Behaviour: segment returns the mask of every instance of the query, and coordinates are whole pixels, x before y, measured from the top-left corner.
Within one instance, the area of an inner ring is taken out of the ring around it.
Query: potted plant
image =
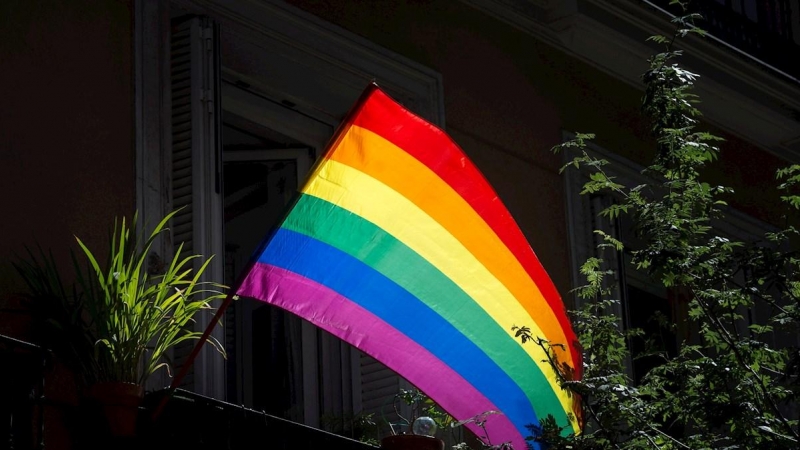
[[[390,424],[392,434],[381,439],[381,450],[443,450],[445,444],[443,440],[436,437],[437,430],[452,425],[453,418],[439,409],[433,401],[420,391],[416,389],[401,389],[399,393],[395,395],[393,404],[395,415],[403,422],[398,424]],[[402,415],[399,406],[402,402],[410,408],[411,417],[407,418]],[[395,425],[399,428],[407,427],[408,431],[396,430]]]
[[[381,440],[380,450],[443,450],[445,446],[445,440],[438,438],[436,433],[440,430],[450,430],[450,435],[445,437],[451,447],[455,450],[469,450],[473,448],[500,450],[511,450],[510,443],[492,444],[485,427],[489,417],[500,413],[494,410],[486,411],[464,420],[458,421],[440,408],[433,400],[417,389],[401,389],[394,397],[393,405],[394,415],[400,419],[400,423],[389,423],[392,433]],[[483,431],[480,435],[471,433],[467,436],[456,432],[465,424],[472,424]],[[401,403],[409,407],[411,416],[407,418],[402,415],[400,409]],[[401,430],[405,427],[406,431]]]
[[[202,333],[193,330],[192,325],[198,312],[211,308],[211,301],[224,297],[222,285],[200,281],[212,258],[206,258],[195,271],[194,261],[203,258],[199,255],[182,255],[182,244],[170,260],[161,265],[161,270],[153,272],[148,263],[151,248],[158,235],[167,231],[166,224],[175,215],[174,211],[162,219],[150,233],[140,233],[136,228],[137,214],[129,224],[124,218],[116,221],[110,237],[107,256],[103,261],[77,236],[76,240],[81,250],[78,257],[74,255],[76,282],[71,289],[65,289],[50,257],[34,258],[31,262],[16,265],[31,289],[32,296],[46,298],[56,314],[48,318],[57,341],[59,331],[70,344],[58,349],[82,379],[89,404],[102,407],[109,421],[109,429],[113,435],[132,435],[135,431],[135,422],[146,379],[158,370],[169,370],[167,351],[181,342],[199,338]],[[224,350],[218,341],[210,337],[209,341],[224,357]]]

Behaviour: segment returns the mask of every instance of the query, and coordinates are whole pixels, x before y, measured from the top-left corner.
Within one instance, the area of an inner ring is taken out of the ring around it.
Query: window
[[[599,217],[599,212],[617,200],[610,194],[579,195],[588,177],[588,172],[567,169],[565,173],[565,193],[567,205],[573,287],[586,284],[577,269],[589,258],[594,256],[602,258],[607,268],[615,271],[614,279],[608,281],[619,304],[615,312],[623,329],[641,328],[647,336],[656,336],[655,343],[661,351],[674,355],[680,341],[691,339],[692,334],[685,321],[688,298],[686,294],[677,290],[667,289],[651,280],[643,273],[634,269],[630,261],[631,251],[642,247],[636,238],[630,218],[624,215],[612,221]],[[768,231],[775,231],[772,227],[738,211],[732,209],[727,211],[725,220],[712,223],[718,233],[729,238],[744,241],[758,240]],[[641,173],[644,168],[591,144],[587,150],[593,156],[607,160],[611,163],[603,169],[618,182],[629,187],[637,186],[647,181]],[[625,250],[612,254],[606,253],[600,255],[596,247],[601,238],[594,233],[597,228],[625,243]],[[637,359],[628,363],[629,376],[636,382],[657,363],[657,357]],[[678,325],[677,330],[673,333],[662,328],[651,319],[655,313],[663,315],[667,320]],[[751,324],[765,318],[765,311],[755,310],[745,312]],[[631,353],[635,356],[644,350],[644,342],[629,342]],[[564,162],[571,160],[576,154],[567,151],[564,155]],[[565,133],[564,140],[572,139],[573,135]],[[575,305],[581,305],[581,299],[575,298]]]
[[[139,208],[153,215],[186,204],[182,220],[173,224],[173,243],[165,242],[161,252],[173,251],[170,245],[183,242],[195,252],[217,255],[212,280],[233,280],[257,245],[277,219],[347,111],[372,79],[393,96],[437,124],[443,125],[440,75],[292,7],[281,3],[176,0],[172,2],[137,2],[137,143]],[[262,409],[319,427],[322,414],[377,413],[406,382],[374,360],[301,320],[252,300],[242,299],[226,312],[225,326],[214,331],[230,352],[228,363],[210,352],[201,352],[184,387],[202,394]],[[178,361],[192,350],[188,347],[174,355]]]
[[[245,267],[251,255],[271,228],[276,226],[313,162],[316,152],[313,147],[278,133],[233,113],[236,107],[223,111],[223,155],[225,254],[225,285],[232,285]],[[226,371],[227,381],[226,397],[229,401],[297,421],[302,422],[304,409],[297,406],[303,405],[304,363],[310,364],[314,349],[309,345],[301,345],[306,334],[305,341],[314,340],[313,330],[305,330],[299,319],[269,305],[254,301],[244,300],[235,302],[226,311],[224,332],[226,349],[228,356]],[[332,132],[330,127],[325,127],[328,134]]]

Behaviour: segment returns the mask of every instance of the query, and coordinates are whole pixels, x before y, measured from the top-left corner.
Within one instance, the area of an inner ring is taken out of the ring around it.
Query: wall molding
[[[442,126],[445,122],[442,79],[439,73],[416,62],[381,47],[344,29],[288,4],[272,0],[242,0],[235,2],[216,0],[172,0],[177,6],[213,17],[221,25],[222,33],[231,33],[251,46],[263,58],[274,58],[277,64],[290,64],[309,68],[309,77],[314,76],[310,71],[325,75],[325,79],[314,79],[319,83],[326,83],[350,103],[353,92],[360,93],[369,81],[374,80],[392,96],[424,117]],[[293,84],[301,80],[287,80],[274,73],[262,73],[262,77],[275,76],[274,85],[282,87],[279,91],[267,92],[298,104],[311,103],[304,98],[304,91]],[[338,111],[319,111],[323,114],[336,115]],[[259,90],[268,91],[269,87],[259,85]],[[236,71],[243,72],[235,67],[229,67]]]
[[[473,7],[559,49],[632,86],[642,90],[641,74],[647,68],[646,60],[656,50],[644,40],[652,34],[671,34],[671,25],[665,12],[645,1],[617,0],[461,0]],[[690,36],[683,41],[685,50],[684,63],[688,69],[700,74],[695,91],[703,101],[700,107],[707,121],[790,162],[800,162],[800,82],[767,67],[716,39]]]

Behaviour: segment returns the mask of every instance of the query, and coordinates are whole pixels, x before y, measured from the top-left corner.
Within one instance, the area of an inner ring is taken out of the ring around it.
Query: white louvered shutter
[[[182,17],[173,21],[171,41],[171,120],[172,138],[171,205],[173,210],[183,208],[173,219],[171,225],[173,243],[175,252],[183,244],[182,255],[198,254],[206,258],[213,255],[214,259],[207,269],[202,281],[222,282],[224,257],[223,238],[219,120],[219,103],[218,33],[213,23],[207,17]],[[224,359],[207,343],[198,355],[180,388],[217,398],[225,398]],[[187,340],[175,349],[173,366],[177,369],[184,365],[196,342]],[[213,315],[210,311],[204,311],[195,324],[195,331],[203,331]],[[217,327],[212,334],[221,341],[223,337],[221,328]],[[202,262],[197,259],[195,269]]]
[[[401,388],[409,388],[410,384],[405,380],[383,364],[368,355],[361,353],[360,361],[361,371],[361,405],[363,414],[372,414],[377,423],[381,424],[386,420],[393,422],[399,419],[394,415],[393,402],[394,398]]]

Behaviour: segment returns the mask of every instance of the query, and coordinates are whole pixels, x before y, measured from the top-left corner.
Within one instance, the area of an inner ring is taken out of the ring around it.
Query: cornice
[[[173,4],[186,10],[212,17],[223,25],[223,32],[238,36],[262,54],[273,54],[278,58],[284,58],[294,64],[315,68],[314,72],[329,78],[328,82],[359,92],[365,87],[362,80],[375,80],[394,97],[408,106],[413,106],[422,116],[444,127],[444,113],[440,74],[410,59],[399,55],[289,4],[276,0],[240,0],[233,2],[222,0],[170,0]],[[302,98],[291,99],[302,103]]]
[[[646,1],[617,0],[461,0],[473,7],[567,53],[632,86],[643,88],[640,76],[647,67],[646,59],[657,50],[645,41],[648,36],[656,34],[670,35],[672,27],[665,12]],[[715,38],[690,36],[683,40],[684,62],[687,68],[701,75],[696,84],[696,92],[703,102],[700,106],[707,121],[788,161],[800,163],[800,82],[771,68]]]

